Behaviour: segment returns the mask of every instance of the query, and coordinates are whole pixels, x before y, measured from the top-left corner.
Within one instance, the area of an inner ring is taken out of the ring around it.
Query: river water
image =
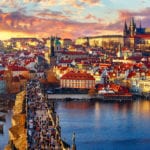
[[[6,122],[0,122],[0,124],[3,124],[4,126],[3,130],[4,128],[4,134],[0,134],[0,150],[4,150],[4,147],[8,144],[9,136],[8,130],[11,126],[11,123],[12,111],[8,111],[8,113],[4,113],[0,112],[0,115],[4,114],[6,119]]]
[[[77,150],[150,150],[150,101],[144,100],[137,100],[139,101],[125,102],[127,103],[119,102],[110,103],[98,102],[77,101],[65,102],[57,102],[56,110],[60,118],[60,122],[62,134],[62,138],[66,140],[70,144],[72,143],[71,138],[72,140],[72,133],[75,132],[76,136],[76,142]]]
[[[70,144],[72,143],[71,138],[72,140],[72,133],[75,132],[76,134],[76,142],[77,150],[150,150],[150,101],[144,100],[139,100],[137,101],[122,103],[124,102],[116,102],[113,103],[79,101],[63,102],[57,102],[56,109],[59,116],[62,134],[62,138]],[[10,110],[6,115],[6,122],[4,122],[4,133],[2,136],[0,133],[0,150],[3,150],[5,146],[8,142],[9,137],[8,134],[8,130],[11,126],[11,119],[12,113]]]

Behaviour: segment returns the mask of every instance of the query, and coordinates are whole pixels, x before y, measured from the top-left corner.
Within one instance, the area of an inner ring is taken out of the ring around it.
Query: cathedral
[[[129,27],[126,22],[127,21],[125,21],[123,33],[124,35],[124,46],[126,46],[132,48],[138,48],[140,49],[145,48],[149,48],[150,46],[150,28],[146,28],[142,27],[142,25],[140,21],[139,26],[137,26],[134,20],[134,19],[133,17],[130,21]]]

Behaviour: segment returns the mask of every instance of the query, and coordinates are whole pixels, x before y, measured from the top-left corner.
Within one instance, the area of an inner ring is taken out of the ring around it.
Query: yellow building
[[[148,93],[150,93],[150,80],[142,80],[138,81],[140,83],[138,83],[141,90],[141,92]]]
[[[70,39],[62,39],[60,40],[61,44],[62,49],[63,48],[68,48],[71,44],[72,46],[72,40]]]
[[[119,44],[123,45],[124,39],[122,35],[102,35],[104,36],[99,36],[87,37],[89,38],[85,37],[76,39],[75,44],[80,45],[89,45],[93,47],[98,46],[98,47],[113,48],[114,46],[118,46]]]

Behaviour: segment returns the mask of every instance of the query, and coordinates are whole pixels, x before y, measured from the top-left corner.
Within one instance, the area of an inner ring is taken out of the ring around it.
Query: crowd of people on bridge
[[[27,106],[27,129],[28,145],[28,149],[31,150],[61,150],[61,146],[60,141],[56,133],[56,129],[54,125],[52,125],[52,121],[48,113],[48,108],[44,95],[41,90],[39,81],[35,79],[28,82],[26,90],[27,90],[26,98]]]

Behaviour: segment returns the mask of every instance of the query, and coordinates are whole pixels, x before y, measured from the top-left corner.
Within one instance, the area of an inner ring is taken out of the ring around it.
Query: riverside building
[[[63,75],[60,79],[60,84],[62,88],[73,88],[88,89],[95,88],[95,78],[91,75],[89,73],[83,72],[79,72],[71,71]]]

